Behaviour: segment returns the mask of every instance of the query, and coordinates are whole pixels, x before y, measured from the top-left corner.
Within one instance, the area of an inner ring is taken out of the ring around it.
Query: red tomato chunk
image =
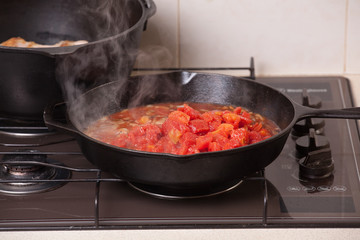
[[[86,132],[88,135],[97,139],[116,146],[131,149],[150,152],[169,153],[180,155],[218,151],[236,148],[244,146],[264,140],[277,133],[279,129],[273,122],[259,115],[247,111],[240,107],[224,106],[212,104],[185,103],[181,106],[177,106],[171,103],[151,105],[122,111],[103,118],[91,125]]]

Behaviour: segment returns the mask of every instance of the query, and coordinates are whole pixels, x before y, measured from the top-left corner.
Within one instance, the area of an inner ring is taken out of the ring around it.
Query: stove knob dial
[[[325,148],[318,150],[310,152],[309,152],[307,156],[299,160],[299,171],[300,177],[310,179],[323,179],[332,176],[333,170],[334,172],[334,161],[333,161],[330,148]]]
[[[1,166],[1,172],[5,174],[9,172],[9,168],[8,165],[4,164],[2,165]]]

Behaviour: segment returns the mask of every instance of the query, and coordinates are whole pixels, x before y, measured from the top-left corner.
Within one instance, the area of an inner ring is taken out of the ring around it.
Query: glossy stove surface
[[[75,229],[95,229],[150,228],[257,227],[302,226],[307,227],[360,226],[360,192],[359,169],[360,151],[359,132],[355,120],[326,119],[323,134],[329,142],[335,169],[330,177],[318,180],[307,180],[299,177],[299,168],[295,147],[295,138],[289,137],[282,153],[274,162],[263,171],[253,174],[231,191],[216,196],[195,199],[169,200],[155,198],[133,189],[129,184],[98,170],[83,157],[75,141],[68,139],[60,134],[57,142],[57,137],[51,136],[48,144],[31,144],[20,146],[23,141],[31,142],[32,140],[21,138],[20,144],[15,146],[6,144],[9,138],[0,138],[0,159],[18,149],[35,149],[48,156],[48,158],[72,168],[71,177],[62,186],[50,191],[24,195],[16,195],[0,194],[0,229],[4,230]],[[310,96],[320,96],[322,108],[343,108],[352,106],[349,86],[346,79],[334,77],[328,78],[308,78],[262,78],[256,79],[277,88],[297,101],[301,102],[302,90],[306,89]],[[34,141],[43,143],[43,139]],[[3,180],[3,184],[8,184]]]

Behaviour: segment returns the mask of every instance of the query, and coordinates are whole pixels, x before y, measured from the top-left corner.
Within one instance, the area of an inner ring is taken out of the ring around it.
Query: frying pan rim
[[[213,73],[205,73],[189,71],[171,71],[166,73],[154,74],[149,74],[154,76],[158,76],[174,74],[197,74],[213,76],[222,77],[236,78],[241,80],[250,82],[258,84],[277,92],[282,96],[286,98],[293,109],[293,114],[292,119],[288,125],[285,128],[281,129],[279,133],[259,142],[236,148],[233,149],[223,150],[212,152],[204,152],[186,155],[180,155],[168,153],[163,153],[149,152],[130,149],[120,147],[103,142],[95,139],[87,135],[82,131],[78,127],[74,126],[76,133],[89,140],[106,147],[122,152],[135,155],[139,155],[143,156],[145,153],[147,157],[167,157],[168,159],[179,160],[185,160],[195,158],[204,158],[210,155],[214,156],[215,155],[221,156],[222,155],[227,155],[231,153],[246,151],[256,147],[259,147],[275,140],[282,137],[283,135],[287,135],[297,120],[297,117],[295,103],[287,96],[280,91],[264,83],[259,82],[246,78],[223,74]],[[115,84],[121,80],[118,80],[101,85],[94,88],[86,92],[79,97],[84,97],[89,94],[109,85]],[[128,78],[133,79],[143,76],[139,75],[137,76],[131,76]],[[149,75],[143,75],[148,77]]]
[[[142,11],[142,13],[137,22],[134,24],[129,28],[115,35],[105,38],[83,44],[75,45],[73,46],[55,47],[33,48],[15,47],[4,46],[0,45],[0,51],[4,51],[3,50],[7,51],[25,53],[34,53],[55,55],[59,55],[66,54],[74,52],[79,49],[86,46],[90,46],[115,39],[123,35],[125,35],[137,28],[147,20],[149,14],[146,10],[146,7],[144,2],[140,0],[138,0],[139,5],[140,4]],[[152,7],[155,7],[155,5],[152,1]],[[55,52],[58,51],[60,52]]]

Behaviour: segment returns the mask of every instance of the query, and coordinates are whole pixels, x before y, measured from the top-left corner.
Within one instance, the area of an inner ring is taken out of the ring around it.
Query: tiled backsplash
[[[147,30],[143,35],[141,46],[142,51],[137,63],[137,67],[235,67],[248,66],[250,57],[255,57],[256,71],[257,75],[319,75],[360,74],[360,0],[256,0],[154,0],[157,7],[157,12],[149,21]]]

